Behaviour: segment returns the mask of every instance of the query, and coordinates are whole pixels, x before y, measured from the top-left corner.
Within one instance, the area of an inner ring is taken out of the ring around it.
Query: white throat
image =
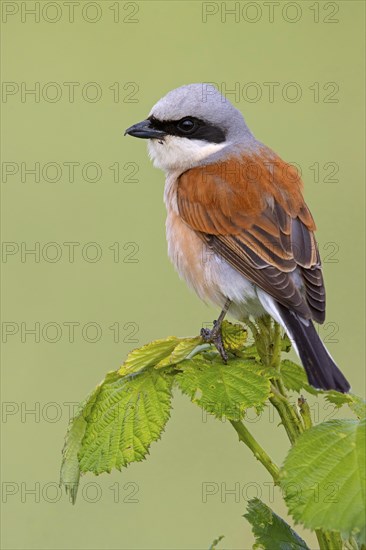
[[[153,139],[148,139],[148,153],[155,167],[161,169],[165,172],[169,172],[179,170],[186,170],[196,165],[200,161],[224,148],[227,144],[226,142],[220,143],[210,143],[206,141],[184,138],[176,136],[166,136],[163,140]]]

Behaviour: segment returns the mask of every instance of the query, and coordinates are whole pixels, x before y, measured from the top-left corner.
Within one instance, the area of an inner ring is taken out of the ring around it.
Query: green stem
[[[312,427],[311,411],[306,399],[302,396],[298,399],[298,403],[300,411],[300,415],[301,415],[305,430],[306,429],[308,429]]]
[[[342,550],[343,546],[343,542],[341,537],[339,533],[332,531],[330,532],[319,529],[315,531],[319,544],[320,550]]]
[[[277,386],[276,381],[272,381],[272,397],[270,397],[270,401],[277,411],[280,417],[287,434],[292,445],[294,444],[298,437],[303,431],[303,427],[301,419],[296,411],[286,397],[282,395]]]
[[[239,440],[246,444],[253,453],[254,455],[262,464],[265,467],[272,477],[275,484],[279,484],[279,468],[273,461],[266,452],[254,438],[244,424],[240,421],[236,421],[230,420],[230,422],[236,431],[239,437]]]
[[[298,402],[299,409],[289,401],[286,390],[281,379],[274,377],[271,382],[272,395],[270,401],[277,411],[291,444],[294,445],[300,434],[312,426],[311,416],[309,406],[304,398],[300,398]],[[249,321],[248,325],[252,331],[258,353],[264,366],[277,370],[276,374],[280,372],[281,353],[282,343],[280,326],[271,320],[270,316],[264,316],[256,320],[256,325]],[[243,423],[230,421],[239,436],[239,439],[245,443],[272,476],[275,484],[279,484],[279,469],[260,445],[254,439],[245,427]],[[315,531],[319,544],[320,550],[342,550],[343,544],[341,536],[338,532],[330,532],[319,529]]]
[[[345,550],[364,550],[366,546],[362,545],[359,549],[357,542],[354,537],[351,536],[348,541],[345,542],[344,545]]]
[[[274,325],[272,338],[273,336],[273,346],[271,362],[271,366],[278,369],[279,367],[281,356],[281,328],[279,324],[275,322]]]
[[[257,319],[255,326],[250,320],[247,324],[251,328],[257,349],[262,362],[266,367],[275,369],[278,373],[281,359],[281,348],[282,342],[280,325],[272,320],[268,314]],[[286,391],[281,379],[272,380],[272,395],[270,401],[277,411],[291,443],[293,445],[298,437],[304,430],[304,428],[301,417],[296,409],[289,403]]]

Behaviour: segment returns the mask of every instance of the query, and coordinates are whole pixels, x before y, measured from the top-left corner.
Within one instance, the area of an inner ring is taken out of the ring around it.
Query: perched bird
[[[255,138],[248,128],[242,115],[214,86],[206,84],[190,84],[171,91],[154,105],[147,119],[128,128],[125,134],[148,140],[148,151],[154,165],[166,173],[164,198],[167,210],[166,230],[169,256],[180,275],[196,292],[200,298],[222,308],[222,312],[211,331],[206,329],[202,333],[205,340],[215,343],[225,361],[226,355],[221,338],[221,322],[227,312],[242,322],[250,316],[257,317],[267,312],[281,325],[290,337],[306,371],[309,383],[317,388],[349,392],[350,386],[321,341],[312,321],[323,323],[325,319],[325,292],[318,248],[314,237],[315,223],[302,195],[302,182],[296,170]]]

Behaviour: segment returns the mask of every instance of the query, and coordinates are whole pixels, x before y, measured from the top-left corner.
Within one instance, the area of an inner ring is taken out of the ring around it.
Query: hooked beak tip
[[[161,139],[166,136],[165,132],[154,127],[149,119],[148,119],[134,125],[130,127],[125,130],[124,135],[130,135],[134,137],[145,139]]]

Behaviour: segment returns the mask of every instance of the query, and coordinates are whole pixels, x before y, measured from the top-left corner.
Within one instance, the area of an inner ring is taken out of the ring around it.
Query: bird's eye
[[[184,118],[177,123],[177,126],[178,130],[186,134],[188,134],[195,130],[196,126],[196,125],[195,121],[190,118]]]

